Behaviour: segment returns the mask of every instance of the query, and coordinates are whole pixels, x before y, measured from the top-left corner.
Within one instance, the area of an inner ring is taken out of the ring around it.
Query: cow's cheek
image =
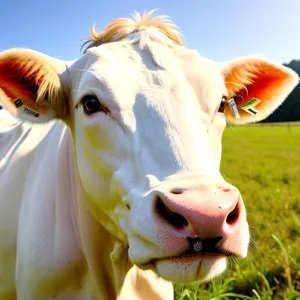
[[[215,117],[210,125],[208,129],[208,138],[212,152],[213,152],[213,156],[217,166],[220,166],[222,151],[222,135],[224,130],[226,126],[226,122],[225,115],[223,114],[217,113]]]

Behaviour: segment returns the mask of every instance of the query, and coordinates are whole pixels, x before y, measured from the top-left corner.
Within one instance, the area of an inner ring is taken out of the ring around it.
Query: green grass
[[[252,240],[248,257],[243,260],[229,262],[227,271],[219,278],[215,279],[211,282],[192,286],[179,286],[175,288],[176,300],[195,299],[257,299],[265,300],[274,299],[300,299],[300,162],[300,126],[246,126],[240,127],[226,128],[223,137],[223,154],[221,168],[222,173],[225,179],[239,188],[245,202]]]

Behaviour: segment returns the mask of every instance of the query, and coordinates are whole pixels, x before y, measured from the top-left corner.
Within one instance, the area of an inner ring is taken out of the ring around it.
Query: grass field
[[[226,127],[223,138],[223,154],[221,170],[225,179],[239,188],[242,194],[247,210],[252,240],[249,254],[247,259],[229,262],[228,272],[208,284],[189,286],[176,286],[176,300],[190,299],[194,300],[221,299],[300,299],[300,126],[265,126]]]

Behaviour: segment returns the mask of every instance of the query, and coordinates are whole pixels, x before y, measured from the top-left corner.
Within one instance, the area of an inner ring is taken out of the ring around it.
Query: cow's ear
[[[225,112],[228,122],[235,124],[242,124],[260,121],[267,117],[282,103],[299,82],[299,76],[292,70],[279,64],[274,63],[262,58],[252,57],[246,57],[227,62],[222,65],[222,72],[229,95],[229,100],[234,96],[235,103],[231,100],[226,103]]]
[[[65,64],[61,61],[49,57],[41,53],[26,49],[12,49],[0,53],[0,99],[6,109],[15,116],[21,119],[37,123],[43,123],[55,118],[64,119],[68,117],[69,111],[65,88],[63,85],[61,78],[66,68]]]

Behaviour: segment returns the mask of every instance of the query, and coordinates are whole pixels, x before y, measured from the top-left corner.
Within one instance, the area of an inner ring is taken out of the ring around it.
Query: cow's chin
[[[224,272],[226,268],[226,256],[205,255],[194,256],[190,257],[180,257],[170,258],[155,260],[150,268],[159,276],[165,279],[174,283],[185,283],[202,282],[210,280]]]

